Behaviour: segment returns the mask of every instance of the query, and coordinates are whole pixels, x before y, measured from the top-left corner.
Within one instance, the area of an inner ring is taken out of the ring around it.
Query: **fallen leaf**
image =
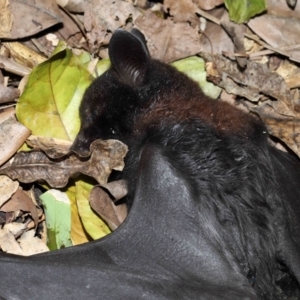
[[[18,189],[12,197],[11,200],[7,201],[4,205],[1,206],[0,210],[4,212],[11,212],[21,210],[24,212],[30,212],[33,220],[35,224],[35,226],[37,226],[39,221],[39,216],[38,209],[29,197],[20,189]]]
[[[225,5],[229,12],[230,19],[237,23],[241,23],[246,22],[252,17],[261,13],[267,9],[266,5],[265,0],[254,0],[256,1],[241,0],[237,1],[233,0],[224,0]]]
[[[45,137],[30,135],[26,141],[26,142],[29,146],[35,150],[41,150],[48,154],[51,158],[57,158],[61,157],[65,155],[69,152],[69,148],[71,147],[72,143],[71,141],[60,139]]]
[[[168,19],[163,20],[150,11],[147,11],[135,21],[135,26],[145,34],[147,40],[150,53],[152,57],[167,62],[169,62],[197,54],[200,51],[201,47],[199,40],[199,35],[198,28],[193,28],[187,23],[174,23]]]
[[[19,239],[19,244],[23,252],[22,256],[27,256],[36,254],[41,253],[47,252],[50,250],[42,240],[35,236],[35,230],[29,230],[24,233]]]
[[[71,238],[73,246],[78,245],[84,243],[89,242],[91,239],[86,232],[83,225],[79,215],[76,199],[76,190],[75,185],[71,185],[67,190],[66,193],[68,196],[71,202],[71,222],[72,220],[71,227]]]
[[[74,140],[79,130],[80,125],[79,114],[79,106],[85,90],[91,83],[91,75],[81,63],[77,57],[68,48],[55,54],[51,58],[37,66],[31,73],[26,87],[16,107],[16,114],[19,121],[32,131],[34,135],[70,140]]]
[[[111,36],[111,32],[115,31],[117,28],[125,26],[129,19],[134,23],[137,18],[141,15],[141,12],[130,3],[125,1],[117,0],[112,1],[110,0],[103,0],[100,2],[97,0],[88,0],[85,5],[84,24],[87,31],[87,35],[89,43],[92,49],[98,49],[102,45],[107,45]]]
[[[293,96],[282,77],[276,73],[269,71],[266,65],[260,64],[250,60],[247,61],[247,66],[243,72],[241,72],[236,63],[219,55],[209,55],[211,54],[201,52],[200,55],[205,61],[214,62],[214,65],[217,70],[220,77],[217,80],[219,86],[225,89],[229,93],[242,96],[252,101],[258,101],[261,97],[262,93],[278,100],[273,102],[274,109],[280,114],[288,116],[294,116],[293,105]]]
[[[71,207],[69,198],[66,194],[58,190],[50,189],[39,197],[41,200],[44,207],[44,211],[46,220],[47,231],[48,241],[47,245],[50,250],[54,250],[72,246],[71,235]]]
[[[88,233],[93,239],[98,239],[110,233],[111,231],[107,225],[95,214],[90,206],[89,201],[89,196],[92,189],[93,185],[80,181],[75,183],[76,189],[76,195],[78,210],[81,219],[85,229]]]
[[[123,181],[117,181],[111,182],[106,184],[102,186],[97,186],[92,189],[89,199],[90,204],[93,209],[100,215],[103,220],[105,220],[108,225],[112,231],[116,230],[123,222],[127,216],[127,207],[125,203],[117,205],[114,202],[123,197],[127,194],[127,187]]]
[[[4,175],[0,175],[0,207],[8,200],[10,199],[12,195],[16,192],[19,186],[19,183],[16,181],[11,180],[10,178]]]
[[[1,28],[0,37],[2,38],[15,39],[22,38],[33,35],[42,31],[62,21],[59,15],[59,9],[57,5],[54,1],[50,0],[37,1],[31,0],[9,0],[11,1],[2,0],[3,3],[0,6],[4,8],[1,15],[5,16],[4,23],[2,19],[1,24],[8,24]]]
[[[13,234],[4,226],[4,227],[0,229],[0,246],[3,252],[4,252],[17,255],[23,255],[23,251],[20,246],[18,242],[16,240]]]
[[[104,141],[100,140],[96,140],[91,145],[91,152],[90,157],[81,158],[74,154],[71,154],[63,158],[53,159],[48,156],[43,152],[39,151],[20,152],[15,155],[14,159],[3,166],[0,170],[0,174],[8,176],[13,179],[17,179],[22,182],[27,183],[38,181],[45,181],[51,186],[57,188],[62,188],[66,185],[70,177],[74,177],[80,173],[93,177],[100,183],[106,183],[112,169],[118,170],[122,170],[124,166],[124,162],[123,160],[127,152],[127,146],[116,140],[108,140]]]
[[[205,63],[203,59],[199,57],[195,56],[191,56],[193,57],[190,57],[173,62],[171,65],[175,67],[181,72],[185,73],[187,75],[195,81],[198,82],[200,87],[204,93],[214,99],[218,98],[219,94],[220,96],[221,89],[212,83],[207,81],[206,78]]]
[[[170,14],[171,15],[174,22],[189,22],[191,23],[193,27],[198,25],[199,23],[199,19],[195,13],[197,9],[196,5],[195,5],[194,1],[190,0],[179,0],[175,1],[171,0],[165,0],[163,3],[164,11]]]
[[[27,229],[28,231],[27,224],[21,223],[13,222],[11,223],[5,224],[5,228],[9,230],[13,235],[16,239],[20,237]]]

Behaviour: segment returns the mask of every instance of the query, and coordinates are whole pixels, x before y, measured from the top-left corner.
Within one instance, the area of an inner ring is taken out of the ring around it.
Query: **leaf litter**
[[[0,26],[0,166],[0,188],[2,192],[0,200],[0,248],[5,252],[27,255],[48,250],[46,244],[54,236],[55,248],[65,246],[67,241],[75,245],[101,237],[116,229],[127,216],[126,206],[118,205],[118,199],[127,193],[126,182],[107,182],[112,169],[122,171],[127,147],[118,141],[94,141],[88,156],[84,157],[68,150],[80,127],[78,110],[83,93],[96,76],[100,76],[109,66],[107,47],[113,31],[120,27],[129,30],[134,27],[142,31],[146,38],[152,57],[171,63],[197,81],[206,93],[257,115],[266,123],[268,130],[282,149],[291,150],[300,157],[300,140],[297,133],[300,113],[299,91],[300,83],[299,53],[300,4],[293,9],[283,0],[257,0],[251,7],[247,7],[247,1],[214,0],[180,1],[171,0],[159,1],[132,0],[100,1],[59,1],[49,0],[38,3],[31,0],[2,0],[0,7],[2,22]],[[58,208],[62,199],[68,199],[65,210],[71,223],[61,241],[57,230],[47,230],[45,216]],[[50,191],[51,204],[43,204],[42,198],[49,197]]]

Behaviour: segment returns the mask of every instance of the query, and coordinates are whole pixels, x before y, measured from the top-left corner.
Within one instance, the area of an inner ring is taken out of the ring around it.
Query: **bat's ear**
[[[115,70],[119,76],[121,81],[133,87],[138,87],[143,83],[147,68],[150,58],[146,43],[145,37],[140,31],[136,29],[132,29],[132,31],[128,32],[122,29],[117,29],[112,36],[109,46],[109,54],[113,70]]]

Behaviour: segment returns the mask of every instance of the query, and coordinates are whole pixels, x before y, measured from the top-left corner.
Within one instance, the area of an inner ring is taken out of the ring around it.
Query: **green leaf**
[[[89,201],[89,196],[92,189],[94,185],[81,181],[77,181],[75,185],[76,187],[76,197],[78,210],[80,217],[85,229],[88,233],[93,239],[98,239],[110,233],[111,231],[104,221],[100,219],[100,217],[94,213],[90,206]]]
[[[72,246],[71,237],[71,212],[70,201],[67,195],[59,190],[52,189],[39,196],[43,204],[44,208],[47,229],[48,239],[48,246],[50,250],[54,250]]]
[[[237,23],[241,23],[246,22],[252,17],[265,11],[267,8],[265,0],[225,0],[225,5],[227,9],[229,12],[229,16],[231,20]]]
[[[55,54],[45,62],[37,66],[31,73],[26,87],[16,107],[16,114],[19,121],[24,125],[31,130],[34,135],[70,140],[74,140],[79,130],[80,125],[79,112],[79,106],[84,93],[86,89],[92,81],[91,75],[72,51],[68,49],[65,49]]]
[[[199,83],[199,85],[204,93],[205,94],[210,97],[214,99],[218,98],[219,95],[222,89],[218,87],[211,83],[206,81],[206,77],[205,64],[204,60],[201,58],[196,56],[192,56],[187,58],[176,61],[170,64],[178,69],[179,70],[187,75],[195,81]]]

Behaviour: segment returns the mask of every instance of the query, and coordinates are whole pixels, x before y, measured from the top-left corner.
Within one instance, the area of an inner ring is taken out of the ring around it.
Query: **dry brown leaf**
[[[273,47],[282,49],[282,47],[291,46],[299,46],[294,49],[286,50],[285,51],[291,60],[300,61],[299,47],[300,22],[300,14],[299,5],[293,10],[288,7],[285,0],[268,0],[267,5],[268,9],[267,14],[263,14],[257,17],[253,18],[248,22],[248,26],[263,40]]]
[[[1,38],[9,38],[13,39],[22,38],[33,35],[42,31],[52,26],[61,22],[61,18],[59,16],[59,9],[55,1],[49,0],[38,1],[32,0],[26,0],[22,1],[18,0],[10,0],[8,8],[13,17],[13,22],[11,30],[12,31],[4,30],[7,31],[0,35]]]
[[[52,158],[57,158],[61,157],[69,152],[69,148],[71,147],[72,143],[72,141],[70,141],[59,139],[46,137],[30,135],[26,141],[27,144],[35,150],[43,150],[49,156]]]
[[[284,80],[281,76],[274,72],[270,72],[266,65],[260,64],[250,60],[248,60],[246,69],[242,72],[238,67],[236,63],[219,55],[212,56],[207,53],[201,53],[200,55],[207,61],[214,62],[214,65],[221,76],[221,81],[218,77],[218,85],[223,88],[225,88],[227,92],[242,96],[252,101],[258,101],[263,93],[264,94],[278,100],[273,102],[273,106],[277,113],[288,116],[294,116],[293,97]]]
[[[125,26],[129,19],[134,23],[137,17],[141,16],[141,12],[130,3],[120,0],[104,0],[100,1],[96,0],[87,0],[86,2],[84,18],[84,24],[87,31],[87,36],[89,40],[90,45],[93,45],[93,49],[95,49],[102,45],[107,45],[111,36],[111,32],[115,31],[117,28]]]
[[[19,186],[19,183],[16,181],[11,180],[10,178],[4,175],[0,175],[0,207],[8,200],[10,199],[12,195],[16,192]]]
[[[193,28],[187,23],[174,23],[170,20],[163,20],[150,11],[147,11],[136,20],[135,24],[146,36],[148,47],[152,57],[166,62],[170,62],[188,56],[194,55],[200,51],[201,47],[199,40],[200,37],[198,32],[198,28]]]
[[[0,231],[0,246],[2,250],[7,253],[18,255],[26,256],[49,251],[49,250],[45,243],[40,239],[35,236],[35,230],[24,231],[25,229],[24,227],[25,225],[21,223],[12,223],[10,224],[6,224]],[[23,232],[21,236],[18,241],[16,240],[21,231]]]
[[[102,184],[101,183],[101,188],[106,190],[109,194],[112,200],[112,201],[117,202],[125,196],[127,195],[128,191],[127,182],[124,180],[120,180],[116,181],[113,181],[108,183]]]
[[[201,35],[200,41],[201,47],[201,51],[210,53],[215,54],[222,54],[223,51],[231,53],[234,52],[234,46],[233,42],[223,28],[218,24],[213,23],[208,21],[204,30],[204,34]],[[221,7],[213,10],[209,12],[209,15],[219,20],[221,19],[225,11],[225,7]]]
[[[39,151],[21,152],[17,153],[12,161],[4,165],[0,170],[0,174],[4,174],[13,179],[17,179],[22,182],[27,183],[38,181],[45,181],[51,186],[57,188],[61,188],[65,186],[70,178],[80,173],[93,177],[100,183],[106,183],[112,169],[118,170],[122,170],[124,166],[124,162],[123,160],[127,152],[127,146],[116,140],[109,140],[105,141],[97,140],[91,144],[91,153],[90,157],[81,158],[77,155],[71,154],[65,157],[57,159],[52,159],[43,152]]]
[[[127,188],[124,187],[124,182],[112,182],[105,185],[105,189],[109,190],[108,194],[101,186],[97,186],[92,189],[90,196],[89,201],[92,208],[100,215],[103,220],[107,223],[111,230],[115,230],[122,224],[125,219],[127,215],[127,208],[126,204],[115,205],[113,201],[118,197],[124,197],[127,193]]]
[[[266,101],[264,98],[264,103],[256,107],[250,108],[254,111],[259,114],[262,119],[265,123],[270,134],[277,137],[292,149],[296,154],[300,156],[300,139],[298,138],[300,114],[295,109],[295,104],[293,94],[289,89],[282,77],[276,73],[269,70],[266,65],[260,64],[250,60],[247,63],[247,67],[242,73],[237,67],[236,63],[218,55],[212,56],[206,53],[200,53],[205,60],[214,62],[214,66],[217,70],[219,77],[217,77],[215,83],[224,88],[229,93],[242,96],[253,101],[259,101],[263,94],[271,97],[272,100]]]
[[[30,130],[17,121],[15,117],[15,113],[14,109],[10,109],[5,111],[0,114],[0,166],[5,162],[12,157],[25,141],[30,134]]]
[[[37,226],[39,221],[39,214],[38,209],[31,199],[20,189],[18,189],[11,199],[1,206],[0,211],[7,212],[12,212],[20,210],[24,212],[30,212],[33,220],[35,224],[35,226]]]
[[[195,11],[196,13],[197,8],[193,1],[191,0],[176,0],[178,1],[170,0],[165,0],[163,3],[164,11],[170,13],[174,22],[190,22],[194,27],[198,25],[199,25],[199,18],[197,17]]]

